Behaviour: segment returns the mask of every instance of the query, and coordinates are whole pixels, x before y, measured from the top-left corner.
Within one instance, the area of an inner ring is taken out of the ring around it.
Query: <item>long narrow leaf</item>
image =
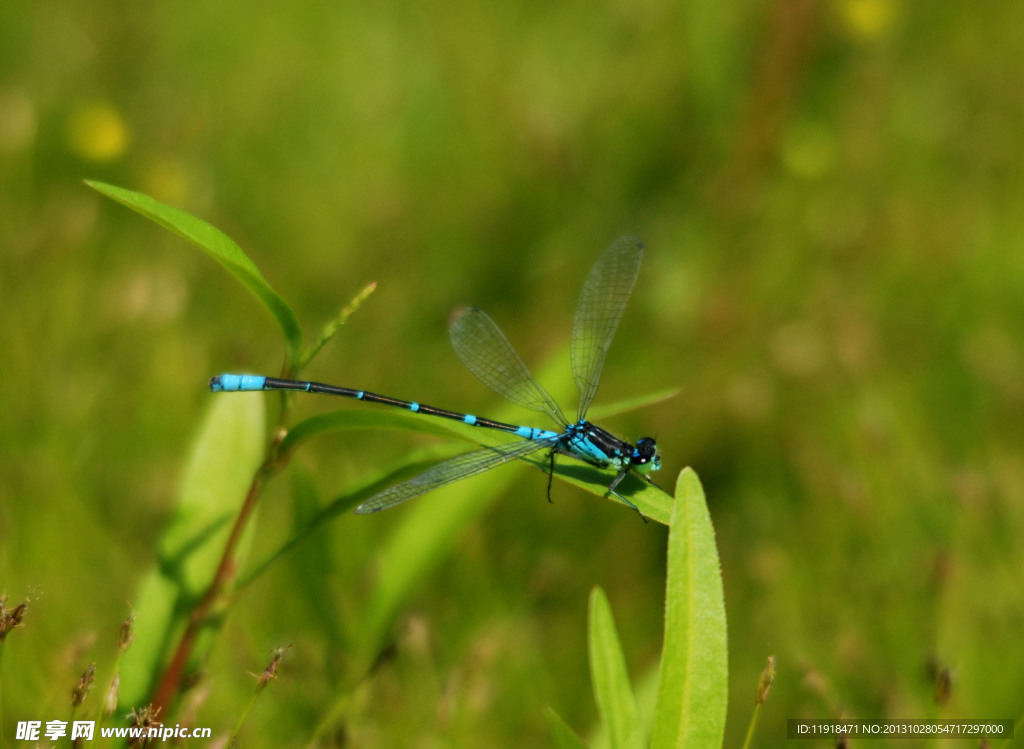
[[[590,667],[596,703],[607,730],[612,749],[638,749],[641,745],[641,734],[636,701],[629,680],[628,673],[607,596],[600,587],[595,587],[590,594],[588,638]]]
[[[684,747],[692,749],[718,749],[722,745],[727,707],[727,644],[724,599],[719,562],[710,516],[699,480],[691,469],[685,469],[678,478],[669,534],[665,637],[660,671],[661,675],[652,745],[656,749]]]
[[[233,521],[262,458],[265,424],[262,398],[244,394],[239,398],[217,400],[212,403],[188,462],[173,517],[160,538],[155,565],[144,578],[134,599],[136,640],[122,660],[120,699],[122,705],[132,706],[144,703],[152,681],[167,657],[167,649],[184,626],[187,614],[211,583]]]
[[[301,344],[301,332],[297,318],[287,303],[275,292],[256,266],[238,245],[225,234],[211,225],[177,208],[167,205],[144,194],[100,182],[85,180],[88,186],[142,215],[196,245],[224,266],[258,298],[276,320],[286,339],[289,366],[294,364],[298,357]]]

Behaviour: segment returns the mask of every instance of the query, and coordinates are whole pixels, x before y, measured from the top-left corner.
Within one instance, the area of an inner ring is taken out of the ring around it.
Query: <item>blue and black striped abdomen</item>
[[[429,415],[461,422],[468,425],[504,431],[529,440],[549,439],[557,437],[558,433],[542,429],[509,424],[467,414],[438,408],[412,401],[407,401],[366,391],[308,381],[302,381],[251,375],[224,374],[211,378],[209,385],[213,392],[262,391],[284,390],[326,394],[351,398],[357,400],[397,407],[419,414]]]

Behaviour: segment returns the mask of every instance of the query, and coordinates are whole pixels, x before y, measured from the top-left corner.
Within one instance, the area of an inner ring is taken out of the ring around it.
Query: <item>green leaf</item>
[[[556,461],[555,476],[594,495],[627,507],[608,493],[608,487],[615,477],[615,472],[611,469],[602,469],[568,458],[559,456]],[[616,489],[633,503],[647,519],[667,524],[673,504],[673,499],[657,486],[648,483],[630,473]],[[548,473],[549,465],[546,452],[525,457],[522,461],[533,466],[544,473]]]
[[[134,601],[136,639],[122,660],[120,704],[128,707],[144,704],[153,681],[163,667],[168,648],[174,645],[184,627],[187,614],[205,593],[213,578],[234,520],[262,460],[265,434],[263,399],[255,394],[242,394],[242,397],[213,399],[186,467],[175,512],[158,543],[156,566],[147,574]],[[245,543],[239,547],[239,556],[244,555]]]
[[[262,303],[276,320],[286,339],[289,367],[298,360],[301,343],[301,333],[298,321],[292,309],[272,288],[255,265],[235,242],[215,227],[177,208],[167,205],[144,194],[100,182],[86,180],[87,185],[110,198],[146,217],[199,247],[225,267],[249,289]]]
[[[679,476],[669,530],[665,633],[656,716],[651,746],[657,749],[684,747],[699,749],[721,748],[724,733],[727,702],[727,639],[723,588],[713,529],[701,486],[695,473],[687,467]]]
[[[545,710],[551,732],[559,749],[586,749],[587,745],[584,741],[565,721],[556,711],[549,707]]]
[[[647,665],[644,670],[634,681],[634,693],[636,697],[642,736],[650,737],[654,720],[660,675],[658,661]]]
[[[590,666],[595,698],[613,749],[629,749],[641,746],[641,732],[636,701],[630,684],[624,656],[621,648],[607,596],[599,586],[591,591],[589,606],[589,628],[588,637]]]

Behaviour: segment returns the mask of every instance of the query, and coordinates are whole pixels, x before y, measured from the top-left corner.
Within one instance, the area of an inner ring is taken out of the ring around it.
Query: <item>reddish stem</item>
[[[166,716],[168,707],[178,692],[187,665],[191,657],[197,636],[208,619],[211,610],[237,571],[235,552],[247,524],[257,504],[263,477],[269,464],[265,464],[257,472],[248,491],[243,505],[236,519],[219,564],[209,588],[203,597],[191,612],[186,629],[176,649],[153,694],[152,706]]]

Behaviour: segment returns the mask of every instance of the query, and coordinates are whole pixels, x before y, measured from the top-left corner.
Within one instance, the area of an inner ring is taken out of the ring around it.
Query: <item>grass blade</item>
[[[156,564],[143,580],[135,600],[135,641],[122,660],[120,704],[130,706],[142,705],[167,655],[167,651],[183,629],[189,612],[206,591],[214,575],[234,518],[262,459],[265,433],[263,399],[244,395],[239,398],[214,399],[187,465],[174,515],[160,539]]]
[[[630,684],[624,656],[621,648],[607,596],[600,587],[595,587],[590,594],[588,638],[589,657],[595,700],[609,736],[612,749],[638,749],[641,745],[640,727],[636,701]]]
[[[272,288],[253,262],[232,239],[211,225],[177,208],[167,205],[144,194],[100,182],[86,180],[87,185],[104,195],[137,212],[199,247],[225,267],[257,297],[273,316],[283,333],[286,341],[289,366],[298,360],[301,343],[301,333],[298,321],[290,306]]]
[[[722,745],[727,707],[727,646],[725,607],[720,568],[711,521],[699,480],[691,469],[684,469],[677,482],[675,503],[672,510],[669,537],[665,635],[657,710],[651,746],[657,749],[681,747],[716,749]]]

